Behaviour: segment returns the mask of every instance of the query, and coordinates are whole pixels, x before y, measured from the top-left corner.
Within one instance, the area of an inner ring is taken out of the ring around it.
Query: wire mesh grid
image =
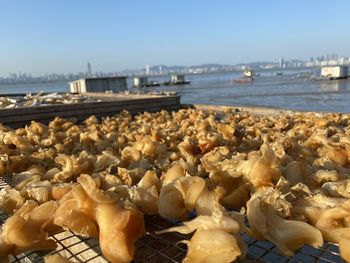
[[[155,234],[155,231],[163,229],[179,224],[181,221],[169,221],[157,216],[145,216],[147,234],[138,240],[136,243],[134,262],[173,262],[171,263],[181,262],[185,256],[187,251],[186,245],[180,243],[181,240],[190,239],[191,235],[183,235],[175,232],[163,234]],[[293,257],[284,257],[279,254],[276,247],[270,242],[263,240],[257,240],[243,234],[243,238],[247,245],[248,249],[246,258],[238,261],[243,262],[316,262],[321,263],[345,262],[340,258],[338,245],[327,243],[326,241],[323,247],[317,249],[306,245],[297,251]],[[103,262],[108,262],[102,255],[99,245],[98,240],[93,238],[84,238],[70,231],[65,231],[50,237],[57,242],[57,247],[55,251],[46,252],[40,251],[31,251],[15,256],[10,256],[10,262],[19,262],[23,263],[36,262],[44,262],[43,257],[48,254],[60,254],[73,262],[88,262],[92,263]],[[4,176],[0,181],[0,189],[10,184],[10,179]],[[4,223],[7,217],[4,213],[0,213],[0,224]]]

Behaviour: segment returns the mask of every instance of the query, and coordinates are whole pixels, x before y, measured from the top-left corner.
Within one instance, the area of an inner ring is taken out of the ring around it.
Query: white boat
[[[250,77],[248,78],[254,77],[255,73],[253,70],[245,70],[243,73],[243,75],[246,77]]]

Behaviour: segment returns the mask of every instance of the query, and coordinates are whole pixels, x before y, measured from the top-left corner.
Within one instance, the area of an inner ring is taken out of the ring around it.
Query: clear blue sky
[[[139,0],[108,1],[84,0],[0,0],[0,76],[7,76],[9,72],[28,72],[35,75],[53,72],[61,73],[86,71],[86,62],[91,62],[93,71],[117,71],[128,68],[142,68],[145,64],[188,65],[207,63],[217,63],[234,64],[242,62],[263,61],[275,61],[280,57],[306,59],[310,57],[336,53],[342,56],[350,56],[350,0],[251,0],[247,1],[231,0],[175,0]]]

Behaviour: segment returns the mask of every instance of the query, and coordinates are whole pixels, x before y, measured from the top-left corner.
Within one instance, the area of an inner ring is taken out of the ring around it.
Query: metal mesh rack
[[[134,262],[170,262],[174,263],[182,261],[186,254],[186,246],[178,241],[191,238],[191,235],[184,235],[176,233],[169,233],[158,235],[153,232],[173,226],[180,222],[170,222],[158,216],[146,216],[146,226],[147,234],[136,242],[136,250]],[[309,246],[305,246],[297,251],[293,257],[284,257],[279,254],[275,246],[271,242],[253,239],[247,235],[242,235],[248,247],[247,256],[242,262],[320,262],[318,263],[344,262],[339,255],[339,249],[337,245],[326,242],[322,248],[316,249]],[[51,238],[55,240],[58,246],[55,251],[47,253],[41,251],[37,252],[28,252],[15,256],[11,256],[10,262],[19,262],[23,263],[36,262],[44,262],[43,257],[47,254],[54,254],[59,253],[73,262],[88,262],[93,263],[108,262],[102,255],[97,239],[89,238],[84,238],[69,231],[65,231],[52,236]],[[8,185],[10,179],[6,178],[0,179],[0,189]],[[6,215],[0,212],[0,225],[6,220]]]

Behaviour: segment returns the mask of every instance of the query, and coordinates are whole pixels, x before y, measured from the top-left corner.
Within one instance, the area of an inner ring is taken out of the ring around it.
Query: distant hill
[[[278,67],[279,62],[263,61],[261,62],[243,63],[232,65],[227,64],[211,63],[196,65],[187,66],[175,65],[171,66],[160,64],[162,65],[154,65],[149,68],[151,74],[158,74],[161,68],[162,73],[174,73],[178,72],[189,73],[208,72],[225,71],[229,71],[240,70],[245,67],[246,68],[257,69],[269,67]],[[127,69],[122,71],[121,73],[129,75],[136,74],[145,74],[145,68],[140,69]],[[294,59],[287,62],[289,63],[306,63],[303,61]]]

